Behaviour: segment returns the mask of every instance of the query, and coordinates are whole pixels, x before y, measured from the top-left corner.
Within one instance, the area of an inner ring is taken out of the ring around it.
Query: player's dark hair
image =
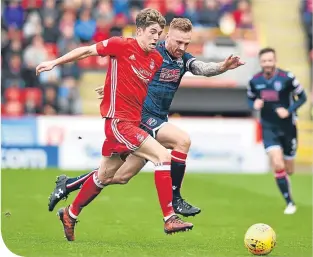
[[[276,52],[275,49],[274,49],[270,47],[265,47],[267,48],[264,48],[260,50],[258,55],[259,55],[260,58],[263,54],[272,52],[275,56]]]
[[[165,19],[162,15],[161,13],[154,9],[148,8],[141,10],[136,17],[136,24],[137,28],[140,28],[144,29],[154,24],[159,24],[162,29],[164,28],[166,24],[166,20]]]
[[[190,32],[192,29],[192,24],[190,20],[186,18],[174,18],[170,24],[170,29],[177,29],[183,32]]]

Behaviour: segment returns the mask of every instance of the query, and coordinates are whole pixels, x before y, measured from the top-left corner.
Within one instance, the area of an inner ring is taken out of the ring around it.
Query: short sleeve
[[[190,71],[190,66],[192,62],[196,60],[196,59],[193,55],[189,53],[185,53],[183,57],[184,62],[186,70],[189,71]]]
[[[125,42],[123,38],[121,37],[113,37],[106,40],[100,42],[96,44],[96,48],[99,55],[102,56],[117,56],[121,51],[121,49],[123,49],[124,42]]]

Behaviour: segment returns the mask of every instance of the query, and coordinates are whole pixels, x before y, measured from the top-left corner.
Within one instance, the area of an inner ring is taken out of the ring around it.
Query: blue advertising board
[[[37,122],[35,117],[25,117],[21,118],[1,118],[1,142],[2,146],[6,146],[15,145],[24,146],[37,145],[38,141],[37,126]]]
[[[17,145],[19,146],[2,146],[1,151],[2,158],[1,163],[1,168],[18,169],[26,169],[30,168],[41,169],[50,168],[59,166],[59,148],[55,146],[23,146]]]

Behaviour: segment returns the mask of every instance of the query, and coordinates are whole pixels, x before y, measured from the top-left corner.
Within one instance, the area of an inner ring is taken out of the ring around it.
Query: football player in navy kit
[[[297,144],[296,110],[306,102],[306,94],[299,82],[292,73],[281,69],[276,66],[276,54],[274,49],[270,48],[264,48],[259,53],[260,64],[262,71],[253,76],[249,83],[247,94],[250,107],[260,112],[263,141],[266,152],[267,152],[274,170],[277,184],[286,202],[287,206],[284,212],[286,214],[292,214],[296,212],[296,206],[291,194],[291,185],[288,177],[294,172],[294,158],[296,154]]]

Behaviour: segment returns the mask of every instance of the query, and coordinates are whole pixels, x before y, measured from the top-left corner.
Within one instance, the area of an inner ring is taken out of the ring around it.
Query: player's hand
[[[225,59],[223,63],[221,68],[223,72],[224,71],[225,71],[237,68],[245,64],[246,63],[242,61],[241,62],[240,57],[231,55],[229,57]]]
[[[104,86],[100,86],[95,89],[95,90],[98,96],[97,98],[99,99],[103,99],[104,93]]]
[[[47,62],[43,62],[39,64],[36,68],[36,76],[37,76],[42,72],[52,70],[56,65],[55,61],[45,61]]]
[[[275,110],[278,115],[281,119],[285,119],[285,118],[289,117],[290,114],[289,114],[288,110],[282,107],[277,107],[279,108],[275,108],[277,109]]]
[[[263,108],[264,104],[264,101],[261,99],[257,99],[254,101],[254,105],[253,106],[255,110],[259,110]]]

